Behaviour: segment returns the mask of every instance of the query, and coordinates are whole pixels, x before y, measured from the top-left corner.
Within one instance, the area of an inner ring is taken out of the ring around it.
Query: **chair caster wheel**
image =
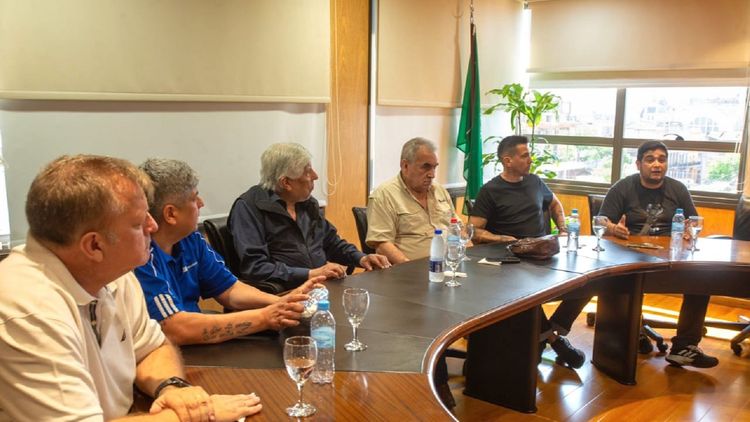
[[[738,356],[742,356],[743,350],[743,345],[739,343],[731,343],[731,348],[735,355]]]
[[[596,314],[592,312],[588,312],[586,316],[586,322],[587,326],[591,327],[595,325],[596,319]]]
[[[657,344],[657,347],[660,353],[666,353],[668,349],[668,347],[664,342],[660,342],[662,343]]]
[[[653,346],[650,340],[647,336],[643,335],[641,335],[640,337],[639,335],[638,346],[638,350],[640,354],[648,354],[652,352],[653,350]]]

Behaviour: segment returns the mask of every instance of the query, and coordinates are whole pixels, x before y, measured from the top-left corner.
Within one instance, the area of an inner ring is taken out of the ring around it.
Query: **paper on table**
[[[455,275],[455,277],[462,278],[466,278],[467,276],[467,274],[463,272],[456,272]],[[453,277],[453,271],[448,270],[444,272],[444,275],[447,277]]]
[[[477,262],[480,264],[483,264],[497,266],[501,266],[503,262],[499,262],[489,261],[485,258],[483,258]]]

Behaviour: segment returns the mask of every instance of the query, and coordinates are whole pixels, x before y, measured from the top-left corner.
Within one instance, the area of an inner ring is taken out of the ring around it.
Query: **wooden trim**
[[[339,235],[356,245],[359,245],[356,227],[351,210],[353,206],[365,206],[367,202],[368,158],[368,132],[370,9],[369,0],[331,0],[331,49],[332,83],[331,102],[328,108],[327,140],[328,152],[327,162],[328,168],[327,204],[326,217],[338,229]]]

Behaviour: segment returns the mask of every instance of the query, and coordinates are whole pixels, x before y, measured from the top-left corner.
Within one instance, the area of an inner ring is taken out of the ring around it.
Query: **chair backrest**
[[[472,199],[464,198],[464,204],[467,212],[470,217],[473,213],[473,211],[475,204],[476,200]]]
[[[371,254],[376,252],[374,250],[366,244],[366,239],[368,227],[366,208],[362,207],[352,207],[352,211],[354,216],[355,221],[362,252],[366,254]]]
[[[227,216],[223,217],[218,217],[204,220],[203,225],[209,242],[216,251],[224,257],[227,268],[235,275],[239,275],[239,257],[235,248],[232,235],[227,226]],[[242,280],[262,291],[273,294],[283,293],[286,289],[279,283],[271,281],[264,281]]]
[[[224,257],[227,266],[233,274],[238,274],[239,265],[238,258],[234,245],[232,236],[227,226],[227,216],[223,217],[217,217],[204,220],[203,225],[209,242],[212,246],[214,250]]]
[[[733,238],[737,240],[750,240],[750,198],[741,195],[737,206],[735,210],[735,214],[733,234]]]
[[[591,218],[598,215],[604,200],[605,195],[597,194],[589,194],[588,197],[589,214]]]

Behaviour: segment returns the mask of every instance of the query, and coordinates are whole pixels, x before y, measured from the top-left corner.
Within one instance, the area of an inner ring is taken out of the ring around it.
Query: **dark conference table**
[[[541,304],[560,297],[599,295],[592,361],[597,368],[624,384],[634,384],[643,292],[695,293],[750,297],[750,283],[746,282],[750,264],[750,241],[699,239],[701,251],[693,253],[684,250],[670,258],[668,249],[637,249],[626,247],[626,241],[604,239],[602,243],[606,250],[598,254],[591,250],[596,239],[583,235],[578,254],[566,253],[565,247],[552,259],[542,261],[526,260],[517,264],[504,264],[500,267],[477,264],[478,258],[497,255],[500,245],[479,245],[467,250],[473,261],[464,263],[460,269],[468,274],[458,289],[428,281],[426,260],[416,260],[384,270],[363,273],[327,283],[331,299],[331,309],[337,321],[336,344],[337,381],[362,371],[391,387],[399,389],[394,377],[411,373],[429,389],[433,368],[441,352],[454,341],[464,336],[469,338],[465,394],[524,412],[535,412],[535,405]],[[191,366],[272,369],[283,368],[282,345],[286,336],[304,333],[304,328],[287,330],[278,336],[252,336],[220,344],[182,347],[186,364]],[[355,353],[345,351],[342,345],[351,339],[352,333],[341,305],[342,291],[348,287],[361,287],[369,290],[371,299],[369,311],[359,331],[359,336],[368,346],[367,351]],[[422,404],[428,416],[442,407],[434,396]],[[669,238],[630,238],[629,243],[646,241],[664,246]],[[397,414],[409,417],[408,403]],[[378,416],[377,405],[373,405],[371,416]],[[415,391],[419,396],[420,390],[409,387],[402,391]],[[337,394],[342,385],[335,383]]]

